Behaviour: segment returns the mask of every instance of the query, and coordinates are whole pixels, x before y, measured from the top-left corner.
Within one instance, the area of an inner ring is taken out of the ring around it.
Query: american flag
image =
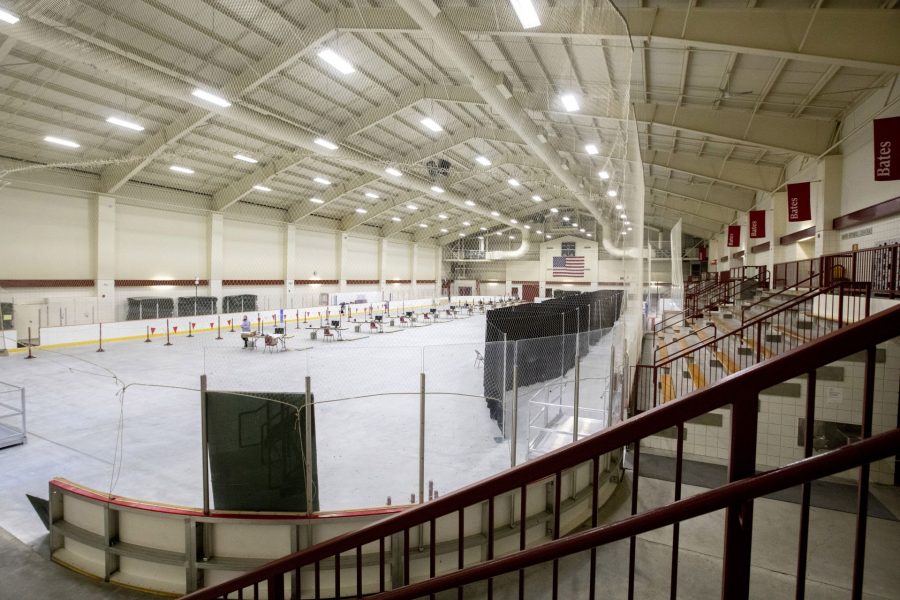
[[[552,258],[552,262],[553,269],[552,273],[554,277],[584,277],[585,267],[585,260],[583,256],[560,256]]]

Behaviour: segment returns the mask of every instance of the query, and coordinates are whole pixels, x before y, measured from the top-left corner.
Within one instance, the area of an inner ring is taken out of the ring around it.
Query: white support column
[[[418,298],[417,271],[417,266],[419,250],[419,246],[418,243],[414,243],[411,248],[410,255],[410,261],[409,272],[412,298]]]
[[[220,313],[222,310],[223,287],[222,283],[223,277],[223,257],[224,253],[223,246],[224,218],[222,213],[212,213],[209,220],[208,235],[209,260],[208,271],[209,288],[208,291],[209,295],[217,298],[217,306]]]
[[[841,214],[842,176],[842,166],[843,158],[840,154],[823,157],[819,167],[821,183],[812,183],[813,201],[816,205],[813,216],[816,228],[815,245],[815,257],[838,252],[840,244],[840,233],[832,229],[833,220]],[[818,193],[815,192],[818,185]]]
[[[589,273],[590,283],[590,289],[595,290],[599,289],[599,248],[600,244],[599,242],[586,246],[586,255],[585,260],[588,265],[592,265],[590,275]],[[543,270],[541,272],[543,275]]]
[[[345,292],[347,287],[345,267],[346,263],[346,258],[347,252],[346,243],[348,236],[344,233],[340,231],[336,233],[336,273],[340,292]]]
[[[101,322],[116,321],[116,292],[115,288],[116,264],[116,199],[110,196],[98,195],[97,202],[96,257],[96,270],[97,320]]]
[[[441,297],[442,291],[441,282],[442,284],[443,274],[442,270],[443,262],[442,256],[443,252],[443,247],[439,245],[436,249],[435,255],[434,274],[434,298],[437,299]]]
[[[784,191],[775,193],[771,195],[772,220],[770,232],[770,254],[768,267],[774,277],[774,264],[781,263],[784,259],[784,247],[780,246],[780,238],[784,236],[786,232],[787,220],[787,193]],[[774,286],[774,279],[771,284]]]
[[[286,309],[295,307],[294,289],[296,254],[296,225],[287,223],[285,232],[284,263],[284,295],[282,307]]]
[[[378,268],[379,290],[383,300],[387,300],[389,294],[387,288],[386,280],[387,266],[387,248],[388,240],[385,238],[378,238],[377,254]]]

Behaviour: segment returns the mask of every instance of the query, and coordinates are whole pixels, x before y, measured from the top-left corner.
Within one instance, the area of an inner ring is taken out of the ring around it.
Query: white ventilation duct
[[[523,236],[521,245],[518,249],[506,251],[490,251],[485,253],[485,258],[488,260],[509,260],[521,258],[527,254],[530,248],[530,244],[527,239]]]
[[[153,93],[193,104],[206,113],[216,113],[241,125],[257,131],[266,137],[272,137],[315,154],[338,159],[379,177],[385,176],[380,160],[344,146],[335,151],[327,150],[313,142],[317,136],[300,127],[273,116],[263,114],[235,103],[226,108],[218,107],[192,96],[195,85],[136,60],[105,49],[70,34],[59,28],[49,26],[31,18],[22,16],[16,26],[3,29],[5,34],[17,40],[57,55],[66,61],[75,61],[128,82]],[[466,205],[465,198],[448,190],[440,199],[461,209],[510,227],[510,218],[503,215],[495,216],[485,209]],[[431,195],[432,182],[408,175],[401,178],[392,178],[391,184]],[[236,84],[222,89],[223,94],[235,93]],[[521,227],[513,227],[522,233],[523,241],[528,232]],[[201,122],[204,113],[198,112],[195,124]]]
[[[575,177],[563,167],[562,162],[556,151],[548,144],[538,128],[513,96],[508,82],[494,71],[480,56],[469,41],[431,0],[397,0],[400,6],[462,70],[471,82],[473,87],[519,136],[602,226],[604,247],[614,256],[626,256],[626,252],[608,239],[608,233],[614,229],[603,214],[585,194],[581,185]]]

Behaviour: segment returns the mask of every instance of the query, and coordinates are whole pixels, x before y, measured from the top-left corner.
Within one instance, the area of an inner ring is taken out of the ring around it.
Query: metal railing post
[[[420,375],[420,387],[419,426],[419,486],[419,504],[423,504],[425,485],[425,405],[426,376],[423,371]]]
[[[204,515],[210,515],[209,472],[208,441],[207,400],[207,377],[204,373],[200,378],[201,398],[201,440],[203,492],[203,509]]]
[[[518,367],[517,360],[518,340],[515,344],[513,371],[513,397],[511,410],[510,439],[510,467],[515,467],[517,459],[517,440],[518,418]]]
[[[314,512],[314,505],[312,493],[313,482],[312,465],[312,413],[313,403],[311,389],[311,377],[307,375],[305,379],[304,412],[305,412],[304,425],[305,440],[304,449],[305,490],[306,500],[306,511],[309,516]]]
[[[751,555],[753,523],[753,500],[730,506],[726,509],[722,580],[722,597],[731,600],[745,600],[749,599]],[[756,392],[752,392],[752,396],[737,397],[732,405],[729,466],[728,467],[728,482],[732,483],[754,475],[757,440],[758,396]]]

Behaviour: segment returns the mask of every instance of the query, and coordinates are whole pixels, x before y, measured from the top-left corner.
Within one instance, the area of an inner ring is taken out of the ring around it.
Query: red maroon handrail
[[[534,482],[555,476],[562,471],[586,462],[731,403],[734,410],[751,408],[756,414],[756,407],[749,404],[763,390],[900,335],[900,305],[864,320],[835,331],[806,344],[720,380],[715,384],[688,394],[678,401],[664,404],[588,437],[546,454],[539,458],[353,532],[345,534],[274,561],[229,581],[202,589],[185,596],[185,600],[211,600],[270,579],[276,579],[300,568],[429,522]],[[659,510],[671,511],[671,505]]]
[[[440,576],[370,596],[370,600],[408,600],[466,585],[530,567],[655,530],[720,510],[810,481],[829,476],[894,455],[900,447],[900,428],[853,443],[836,450],[755,475],[621,520],[608,525],[601,526],[495,559],[486,561]]]

